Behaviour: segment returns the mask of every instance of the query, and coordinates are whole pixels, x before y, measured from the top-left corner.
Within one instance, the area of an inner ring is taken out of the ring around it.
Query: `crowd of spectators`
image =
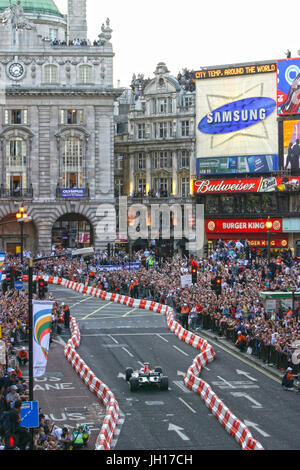
[[[281,369],[291,366],[296,374],[300,368],[292,362],[292,356],[300,341],[300,331],[299,304],[296,299],[293,312],[290,306],[278,303],[275,309],[267,309],[260,296],[262,291],[276,291],[285,292],[293,288],[300,293],[300,262],[288,251],[268,260],[262,257],[254,256],[245,240],[226,242],[219,240],[214,249],[206,258],[197,259],[193,257],[175,255],[171,258],[158,258],[151,249],[138,251],[131,255],[124,251],[100,252],[88,258],[74,257],[68,252],[60,252],[60,257],[45,259],[41,255],[34,265],[34,273],[38,275],[46,274],[61,277],[99,287],[103,290],[128,295],[135,298],[148,299],[170,305],[174,310],[176,317],[185,328],[195,331],[210,330],[215,334],[232,342],[239,349]],[[1,411],[14,402],[26,399],[28,394],[22,375],[22,367],[26,367],[26,357],[21,357],[28,338],[27,293],[11,290],[0,294],[0,316],[2,331],[2,338],[6,346],[8,360],[1,373]],[[57,448],[58,443],[47,422],[47,430],[39,428],[34,433],[35,448]],[[54,300],[52,331],[58,333],[65,307]],[[198,279],[196,284],[186,281],[192,265],[198,266]],[[6,266],[14,266],[17,271],[22,268],[18,259],[9,257],[6,261]],[[218,276],[222,279],[220,295],[214,290],[212,281]],[[132,271],[123,267],[131,263],[139,263],[141,269]],[[121,266],[121,269],[106,270],[107,266]],[[26,260],[22,271],[26,273]],[[58,254],[53,250],[53,255]]]
[[[88,267],[83,259],[69,259],[37,263],[36,268],[39,273],[47,272],[83,282],[87,280],[109,292],[116,292],[138,298],[151,299],[162,303],[166,303],[173,307],[179,320],[188,328],[196,330],[209,329],[231,341],[244,351],[278,367],[283,368],[290,364],[295,342],[300,339],[299,307],[296,300],[294,312],[290,313],[291,309],[280,304],[273,310],[266,310],[264,302],[260,297],[261,291],[288,291],[293,287],[300,292],[300,263],[288,252],[273,258],[268,264],[267,259],[260,257],[251,258],[246,241],[219,242],[214,251],[205,259],[195,259],[199,267],[197,284],[188,283],[183,286],[181,276],[191,268],[191,259],[179,256],[158,261],[154,259],[150,251],[139,251],[130,258],[126,253],[116,253],[110,257],[105,252],[92,258]],[[128,270],[110,271],[101,270],[101,266],[109,264],[124,264],[130,262],[141,263],[141,269],[133,273]],[[222,293],[218,296],[213,288],[212,281],[217,276],[222,277]],[[244,334],[246,341],[236,343],[240,333]]]
[[[194,92],[195,90],[195,85],[194,70],[190,71],[186,68],[185,68],[180,72],[178,73],[177,78],[178,81],[180,85],[185,91],[190,92]]]
[[[46,418],[40,410],[39,419],[39,428],[34,429],[32,433],[20,425],[22,403],[29,400],[28,384],[24,377],[28,366],[28,341],[29,337],[28,304],[28,292],[8,288],[5,293],[1,290],[0,299],[0,312],[1,344],[5,352],[5,362],[0,365],[0,450],[15,448],[22,450],[32,449],[37,450],[61,450],[65,449],[68,430],[64,433]],[[50,293],[49,297],[54,301],[52,316],[52,335],[58,333],[62,323],[65,322],[65,305],[55,301]],[[12,267],[17,271],[21,269],[19,258],[7,258],[5,268]],[[8,427],[2,426],[2,419],[9,413]],[[13,445],[7,440],[13,435]]]
[[[104,41],[100,39],[96,40],[95,39],[92,43],[89,39],[81,39],[79,38],[67,41],[65,40],[60,40],[56,38],[52,39],[48,37],[44,37],[43,40],[45,42],[49,42],[51,46],[65,46],[63,47],[72,46],[83,46],[87,47],[94,46],[102,46],[104,45]]]
[[[169,197],[169,193],[167,190],[161,189],[157,191],[151,190],[148,191],[148,195],[146,192],[146,191],[140,188],[138,190],[133,192],[132,194],[132,198],[137,199],[148,197],[151,198],[165,198]]]

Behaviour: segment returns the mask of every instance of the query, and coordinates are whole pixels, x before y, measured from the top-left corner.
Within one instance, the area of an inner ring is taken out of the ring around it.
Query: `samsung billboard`
[[[276,63],[252,64],[207,70],[203,76],[204,71],[195,73],[196,82],[197,158],[248,156],[261,156],[278,155],[278,138],[276,88]]]

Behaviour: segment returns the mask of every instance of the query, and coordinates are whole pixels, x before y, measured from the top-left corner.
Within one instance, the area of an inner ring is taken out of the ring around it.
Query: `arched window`
[[[50,84],[54,84],[58,83],[58,66],[50,64],[44,67],[44,75],[43,79],[44,83]]]
[[[84,177],[83,150],[83,141],[79,137],[75,136],[67,136],[62,141],[62,188],[82,188],[84,183],[83,181]]]
[[[27,186],[27,141],[20,137],[12,137],[6,141],[6,185],[7,189],[11,191],[17,195],[23,189],[28,189]]]
[[[90,66],[86,65],[82,65],[80,66],[79,67],[79,83],[84,84],[88,84],[92,82],[92,69]]]

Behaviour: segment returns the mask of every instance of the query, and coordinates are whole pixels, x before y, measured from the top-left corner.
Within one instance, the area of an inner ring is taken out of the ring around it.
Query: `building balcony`
[[[154,196],[140,196],[142,197],[137,196],[131,197],[133,196],[128,196],[128,202],[132,204],[143,204],[149,206],[147,205],[160,204],[158,205],[165,204],[171,205],[174,204],[189,204],[193,202],[193,198],[190,196],[173,195],[169,195],[167,196],[162,196],[158,197]]]
[[[29,188],[14,188],[16,189],[7,188],[3,185],[1,185],[0,188],[0,198],[3,199],[12,199],[16,200],[33,199],[33,188],[31,184]]]

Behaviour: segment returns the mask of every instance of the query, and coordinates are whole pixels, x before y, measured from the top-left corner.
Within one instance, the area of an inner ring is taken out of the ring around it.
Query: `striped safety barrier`
[[[110,450],[110,446],[114,431],[118,423],[119,413],[119,405],[114,395],[104,383],[95,376],[95,375],[79,356],[76,350],[80,345],[80,331],[76,319],[71,316],[70,323],[71,337],[64,350],[64,354],[75,370],[91,391],[99,398],[106,408],[106,415],[99,434],[96,441],[96,450]]]
[[[160,304],[153,301],[147,300],[134,299],[124,295],[113,293],[109,293],[98,288],[89,286],[57,277],[45,276],[40,276],[42,278],[50,284],[55,284],[72,289],[81,293],[94,296],[100,299],[118,303],[129,306],[153,311],[166,316],[168,329],[172,332],[182,341],[200,351],[185,375],[183,380],[186,387],[195,392],[202,398],[205,404],[228,433],[235,438],[243,450],[263,450],[262,445],[258,441],[254,439],[250,431],[223,403],[204,380],[200,379],[200,375],[202,368],[215,359],[215,353],[212,347],[206,340],[184,328],[175,318],[173,309],[169,306]],[[112,405],[113,410],[109,408],[107,420],[104,421],[105,433],[100,435],[98,447],[105,450],[108,445],[105,439],[111,439],[115,423],[114,404]],[[39,276],[34,275],[34,280],[38,280]],[[25,275],[23,281],[29,280]],[[112,422],[109,420],[113,416]]]

